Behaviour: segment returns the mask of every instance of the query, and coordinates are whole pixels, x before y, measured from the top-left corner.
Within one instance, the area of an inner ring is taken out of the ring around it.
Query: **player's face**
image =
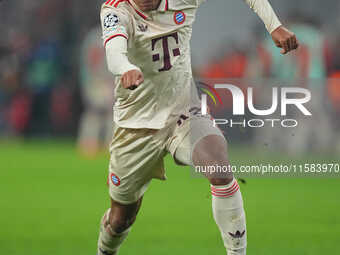
[[[135,2],[142,11],[149,11],[157,9],[159,5],[161,0],[134,0]]]

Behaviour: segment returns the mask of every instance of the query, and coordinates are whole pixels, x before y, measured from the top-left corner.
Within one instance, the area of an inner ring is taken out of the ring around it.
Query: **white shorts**
[[[189,116],[182,115],[175,118],[164,128],[159,130],[153,129],[134,129],[115,126],[113,132],[113,139],[110,148],[111,157],[110,161],[108,182],[110,195],[113,200],[122,204],[130,204],[139,200],[143,195],[152,179],[154,178],[164,180],[166,180],[163,158],[168,152],[175,158],[176,151],[180,148],[181,154],[176,162],[181,164],[192,165],[191,154],[196,143],[204,137],[214,134],[224,137],[219,129],[213,126],[213,123],[209,116],[188,114]]]

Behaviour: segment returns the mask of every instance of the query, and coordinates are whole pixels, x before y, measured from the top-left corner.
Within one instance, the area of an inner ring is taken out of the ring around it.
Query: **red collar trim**
[[[139,16],[146,20],[148,19],[148,16],[147,16],[141,11],[137,9],[139,7],[135,6],[135,3],[131,3],[131,0],[126,0],[135,11]]]
[[[161,1],[157,10],[158,11],[162,12],[166,12],[168,9],[168,0],[161,0]]]

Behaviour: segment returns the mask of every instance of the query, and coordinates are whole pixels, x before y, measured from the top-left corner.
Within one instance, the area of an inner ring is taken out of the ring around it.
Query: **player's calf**
[[[211,184],[213,216],[221,232],[223,241],[229,255],[246,255],[246,245],[247,241],[246,236],[246,223],[242,197],[239,186],[231,171],[207,171],[206,175]],[[214,135],[206,136],[198,142],[193,151],[192,160],[195,166],[209,167],[216,170],[217,166],[221,167],[217,169],[229,169],[222,166],[229,166],[229,163],[227,155],[227,142],[222,136]],[[216,166],[214,168],[210,166]]]
[[[135,220],[138,212],[140,208],[142,199],[138,200],[140,201],[130,205],[121,205],[117,203],[112,200],[111,207],[104,215],[101,221],[97,255],[114,255],[118,254],[119,249],[121,245],[127,236],[130,231],[131,227]]]
[[[245,212],[243,206],[243,201],[239,186],[235,178],[230,184],[222,186],[218,185],[211,185],[212,200],[212,204],[213,214],[215,221],[219,228],[222,236],[223,241],[229,255],[246,255],[246,250],[247,240]]]

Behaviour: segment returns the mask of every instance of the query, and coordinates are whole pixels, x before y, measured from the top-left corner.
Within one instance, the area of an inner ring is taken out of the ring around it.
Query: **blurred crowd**
[[[80,96],[80,86],[79,74],[81,43],[91,27],[95,26],[98,22],[98,10],[100,1],[84,4],[80,1],[51,0],[43,1],[14,1],[0,1],[0,28],[2,32],[0,39],[0,132],[1,136],[22,135],[35,135],[74,134],[76,131],[82,106]]]
[[[47,136],[78,135],[80,147],[96,151],[110,139],[113,96],[112,78],[106,70],[105,56],[100,37],[99,20],[99,9],[102,1],[72,1],[60,0],[14,1],[0,1],[0,28],[2,32],[0,39],[0,136]],[[330,127],[322,127],[338,130],[340,126],[340,53],[340,34],[331,33],[315,20],[295,13],[290,19],[290,28],[298,34],[301,45],[300,50],[286,58],[279,58],[279,52],[268,38],[258,38],[257,32],[252,36],[256,43],[251,49],[230,43],[226,46],[222,45],[224,55],[218,48],[218,56],[199,66],[195,66],[196,76],[209,79],[232,78],[251,78],[268,77],[285,80],[290,79],[318,80],[317,84],[322,91],[322,100],[328,100],[324,114],[336,117],[330,118]],[[313,86],[311,83],[302,86]]]

